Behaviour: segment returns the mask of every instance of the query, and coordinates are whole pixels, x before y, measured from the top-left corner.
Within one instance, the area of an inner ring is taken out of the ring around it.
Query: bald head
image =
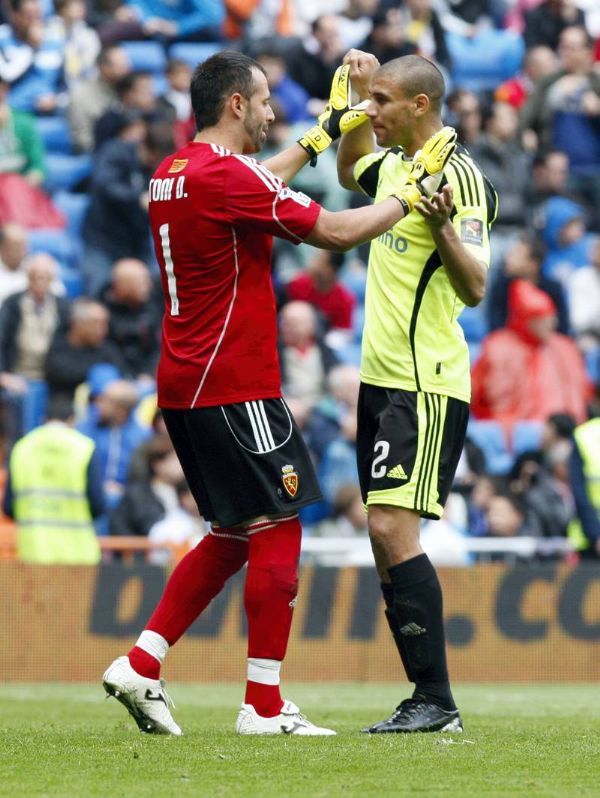
[[[139,399],[138,393],[134,384],[125,380],[114,380],[107,385],[97,397],[95,401],[99,416],[102,421],[110,426],[116,426],[124,423],[129,417],[136,405]]]
[[[284,344],[288,346],[301,346],[311,341],[315,335],[317,327],[317,316],[314,307],[308,303],[303,301],[292,301],[284,306],[280,313],[281,336]]]
[[[377,71],[376,76],[392,80],[402,91],[406,97],[413,97],[420,94],[424,94],[428,97],[430,105],[432,111],[439,114],[445,93],[445,83],[442,73],[432,62],[422,56],[414,55],[408,55],[390,61],[381,66]]]
[[[0,259],[6,268],[10,271],[16,271],[20,266],[27,252],[27,232],[25,228],[15,223],[7,223],[0,228]]]
[[[112,272],[112,286],[115,297],[118,301],[130,304],[144,304],[150,296],[152,285],[150,274],[147,266],[143,261],[131,258],[119,259],[114,265]]]
[[[37,301],[42,302],[50,292],[52,282],[58,276],[59,268],[57,261],[50,255],[46,253],[38,253],[25,259],[24,264],[24,268],[27,274],[29,292]]]

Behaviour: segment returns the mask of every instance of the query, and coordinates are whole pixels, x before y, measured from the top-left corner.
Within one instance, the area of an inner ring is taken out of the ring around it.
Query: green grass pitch
[[[385,717],[408,690],[385,684],[287,684],[285,692],[315,722],[336,728],[337,738],[239,737],[233,731],[242,686],[172,685],[170,692],[177,705],[174,715],[185,731],[183,739],[141,735],[121,705],[113,699],[105,701],[101,685],[0,685],[2,708],[0,719],[0,796],[78,797],[201,796],[232,798],[287,798],[415,796],[429,797],[530,796],[600,796],[600,689],[598,685],[458,686],[454,691],[466,724],[464,735],[438,734],[371,736],[358,733],[363,725]]]

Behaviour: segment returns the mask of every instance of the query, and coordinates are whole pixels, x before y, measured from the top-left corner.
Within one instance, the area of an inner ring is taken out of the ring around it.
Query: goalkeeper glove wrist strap
[[[404,210],[405,216],[411,212],[415,204],[420,200],[422,193],[414,183],[406,185],[396,193],[390,195],[399,201]]]
[[[317,160],[317,156],[322,152],[327,149],[332,142],[332,139],[320,125],[315,125],[303,134],[303,136],[298,140],[298,144],[307,152],[310,157],[310,165],[315,167]]]

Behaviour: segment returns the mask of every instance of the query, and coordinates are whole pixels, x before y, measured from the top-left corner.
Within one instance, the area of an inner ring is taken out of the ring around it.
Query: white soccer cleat
[[[103,676],[103,686],[108,696],[113,696],[122,703],[133,718],[142,732],[154,734],[169,734],[181,736],[182,732],[172,717],[169,707],[174,705],[164,688],[164,680],[151,679],[138,675],[131,666],[127,656],[121,656],[110,665]]]
[[[236,722],[236,731],[240,734],[267,735],[278,734],[310,736],[328,736],[337,735],[334,730],[316,726],[300,713],[299,708],[290,701],[285,701],[280,714],[273,717],[262,717],[257,714],[253,706],[245,703],[241,705],[241,709]]]

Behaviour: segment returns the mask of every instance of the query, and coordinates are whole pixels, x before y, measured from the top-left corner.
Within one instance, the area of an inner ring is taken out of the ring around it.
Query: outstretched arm
[[[344,65],[336,70],[332,81],[329,102],[324,112],[319,116],[316,124],[302,135],[298,142],[277,155],[265,161],[264,165],[273,173],[287,182],[309,161],[314,166],[319,155],[344,133],[352,130],[366,121],[363,107],[351,107],[351,86],[349,78],[350,66]]]

